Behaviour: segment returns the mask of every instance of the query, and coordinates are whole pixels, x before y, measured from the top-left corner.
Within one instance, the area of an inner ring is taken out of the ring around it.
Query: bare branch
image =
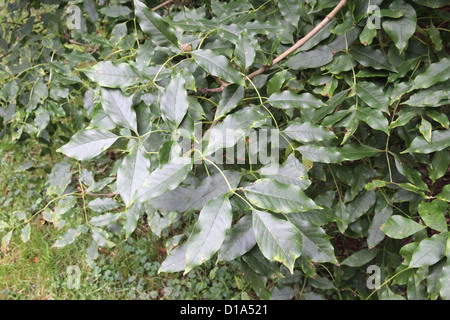
[[[154,11],[155,11],[167,5],[168,5],[174,1],[175,0],[168,0],[164,2],[153,8],[151,9]]]
[[[90,193],[86,193],[87,197],[88,196],[105,197],[112,198],[118,195],[120,194],[118,193],[108,193],[104,194]]]

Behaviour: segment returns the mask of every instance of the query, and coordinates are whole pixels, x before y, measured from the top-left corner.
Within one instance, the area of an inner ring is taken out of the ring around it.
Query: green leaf
[[[428,296],[427,298],[431,300],[435,300],[439,298],[440,294],[439,282],[441,275],[443,267],[444,266],[446,261],[445,260],[441,260],[441,261],[432,266],[428,268],[423,268],[429,270],[427,276],[426,274],[427,292]]]
[[[353,171],[353,175],[351,181],[351,197],[353,198],[362,191],[370,179],[378,175],[377,171],[375,170],[368,169],[365,165],[361,164],[357,166],[356,166],[354,170]]]
[[[109,148],[119,137],[116,135],[108,131],[100,129],[86,129],[76,133],[70,140],[69,142],[56,151],[61,152],[67,156],[79,160],[87,160],[92,158],[98,155],[102,152]]]
[[[445,300],[450,300],[450,259],[447,255],[447,259],[445,264],[442,269],[441,274],[439,281],[440,294],[442,299]]]
[[[344,21],[336,26],[335,28],[330,30],[331,33],[335,34],[339,34],[341,35],[354,28],[356,22],[354,21],[350,11],[348,11],[343,18],[344,18]]]
[[[11,81],[3,84],[1,89],[0,90],[0,97],[6,102],[12,102],[13,100],[16,96],[19,90],[19,88],[16,82],[17,81]]]
[[[279,264],[273,261],[270,261],[264,257],[259,248],[256,246],[242,257],[242,260],[246,262],[251,268],[251,269],[260,274],[269,277],[273,276],[275,277],[279,276],[283,276],[280,270]]]
[[[0,221],[0,230],[3,229],[9,228],[10,227],[5,221],[1,220]]]
[[[286,20],[287,21],[295,27],[297,28],[299,20],[300,20],[300,6],[302,5],[301,1],[297,0],[279,0],[278,3],[278,7],[279,7],[282,14]]]
[[[20,236],[23,243],[25,243],[29,241],[30,239],[30,233],[31,229],[30,228],[30,224],[28,223],[22,228],[21,233],[21,235]]]
[[[44,82],[42,77],[40,77],[35,84],[34,84],[30,94],[29,103],[28,101],[27,111],[30,111],[35,109],[38,105],[42,103],[47,99],[48,95],[48,88],[46,84]]]
[[[275,93],[279,93],[283,85],[286,81],[287,70],[283,70],[279,72],[278,72],[268,81],[267,88],[267,93],[269,96]]]
[[[338,163],[343,161],[344,159],[341,153],[339,148],[333,147],[325,147],[318,145],[310,144],[296,148],[303,156],[305,158],[309,160],[314,162],[331,163]]]
[[[375,192],[373,191],[364,191],[350,203],[346,206],[349,213],[348,222],[350,223],[354,222],[370,210],[375,203],[376,199]]]
[[[410,111],[402,112],[400,111],[396,120],[390,123],[389,128],[392,129],[397,127],[401,127],[406,125],[410,120],[414,118],[417,114],[416,112]]]
[[[123,94],[121,90],[115,89],[116,90],[108,89],[102,89],[102,105],[103,109],[110,119],[115,123],[122,126],[130,129],[137,133],[137,127],[136,114],[132,107],[133,101],[133,96],[128,97]]]
[[[135,202],[127,208],[125,212],[125,216],[126,220],[125,224],[123,228],[125,232],[125,237],[129,237],[135,230],[137,226],[138,220],[140,217],[141,207],[142,209],[141,203],[137,202]]]
[[[128,206],[133,199],[136,192],[143,184],[145,180],[150,173],[150,161],[143,148],[138,145],[126,156],[120,165],[117,172],[117,188],[125,204]]]
[[[205,155],[209,155],[218,150],[232,147],[240,140],[244,137],[246,131],[262,125],[269,116],[258,111],[254,108],[248,107],[227,116],[224,120],[211,129],[205,136],[205,140],[209,142],[206,149],[203,153]]]
[[[165,272],[178,272],[183,271],[185,270],[186,262],[186,243],[185,243],[181,245],[172,250],[166,258],[161,265],[160,270],[159,268],[158,273]]]
[[[426,291],[425,286],[422,280],[421,280],[417,274],[413,273],[412,273],[409,278],[407,282],[407,299],[410,300],[425,300],[426,298]]]
[[[1,251],[6,253],[7,252],[9,251],[9,244],[11,240],[13,230],[11,230],[5,234],[2,238],[1,245]]]
[[[230,229],[232,220],[232,214],[231,205],[228,199],[228,194],[225,194],[209,201],[201,211],[192,233],[187,242],[186,259],[186,265],[185,274],[195,267],[209,260],[220,248],[225,239],[226,233]]]
[[[89,19],[93,22],[96,22],[99,18],[99,17],[95,2],[94,0],[84,0],[83,6],[86,11],[88,14]]]
[[[357,61],[362,65],[366,67],[371,67],[377,70],[386,70],[396,72],[396,70],[393,66],[389,64],[385,55],[380,50],[374,49],[369,46],[364,47],[356,46],[350,49],[350,55]]]
[[[428,88],[437,83],[445,81],[450,78],[450,58],[443,58],[441,61],[431,64],[424,72],[419,74],[415,78],[412,82],[412,86],[410,91],[418,89],[424,89]]]
[[[271,261],[278,261],[285,265],[293,275],[293,270],[295,261],[301,254],[302,246],[301,235],[298,229],[293,224],[288,221],[278,218],[271,214],[263,211],[256,210],[252,210],[253,222],[253,228],[258,246],[265,257]]]
[[[377,34],[377,30],[374,26],[370,19],[367,19],[367,22],[362,32],[360,33],[359,38],[360,41],[363,45],[368,46],[366,45],[371,45],[373,40],[376,36]]]
[[[308,178],[307,171],[304,165],[297,159],[293,153],[287,158],[284,164],[279,167],[274,173],[271,166],[267,167],[262,167],[259,171],[260,175],[265,178],[270,178],[276,180],[281,183],[289,185],[295,185],[299,187],[303,190],[308,188],[311,184],[311,182]]]
[[[180,186],[175,189],[164,194],[152,200],[151,203],[155,208],[165,211],[188,212],[201,210],[208,201],[216,197],[229,192],[230,190],[227,184],[224,180],[224,176],[226,177],[232,189],[237,188],[241,177],[239,172],[228,170],[223,170],[222,172],[225,176],[218,172],[207,177],[196,187],[190,186]]]
[[[307,142],[315,142],[327,140],[331,140],[337,138],[333,132],[321,126],[314,125],[308,122],[302,123],[295,122],[291,122],[288,126],[283,132],[288,136],[293,139],[304,143]]]
[[[410,183],[397,183],[397,185],[405,190],[416,193],[422,196],[422,198],[426,198],[426,197],[425,193],[421,189],[414,185]]]
[[[335,75],[339,75],[343,72],[352,70],[352,66],[353,68],[356,66],[356,62],[347,55],[341,54],[341,55],[334,56],[336,57],[330,63],[321,68],[322,69],[327,70],[331,73]],[[348,92],[349,90],[350,89],[345,90]]]
[[[99,212],[103,212],[111,210],[113,210],[119,207],[119,203],[115,200],[110,198],[97,198],[97,199],[90,201],[87,206],[94,211]]]
[[[450,156],[448,152],[449,151],[443,150],[435,153],[431,162],[428,169],[429,174],[429,178],[431,179],[433,183],[438,179],[444,176],[446,173],[450,165]]]
[[[128,64],[122,63],[116,65],[109,61],[102,61],[91,67],[80,70],[91,80],[103,87],[116,88],[123,88],[128,87],[134,85],[138,83],[140,78],[138,73]]]
[[[419,127],[419,131],[428,143],[432,142],[431,141],[432,133],[432,127],[431,123],[424,118],[422,117],[421,123]]]
[[[54,165],[47,179],[46,184],[47,189],[46,193],[50,195],[51,194],[62,195],[65,190],[72,180],[71,164],[69,159],[65,159],[59,162]]]
[[[348,226],[349,222],[350,213],[347,208],[343,201],[339,201],[334,207],[334,214],[338,228],[341,233],[344,233]]]
[[[446,104],[448,104],[450,99],[448,87],[448,81],[446,82],[434,85],[428,89],[420,90],[410,96],[408,100],[402,103],[410,106],[417,107],[437,107]]]
[[[330,242],[329,238],[325,232],[321,227],[314,225],[309,222],[302,220],[298,213],[291,213],[293,214],[286,215],[287,219],[301,232],[302,236],[302,257],[304,257],[318,263],[323,262],[337,263],[338,262],[335,256],[334,252],[334,248]]]
[[[243,78],[239,72],[233,68],[230,62],[225,56],[219,55],[208,49],[204,50],[203,49],[197,50],[191,52],[194,59],[203,69],[212,75],[219,77],[225,81],[240,84],[243,82]]]
[[[99,247],[97,241],[96,241],[93,239],[92,239],[87,249],[86,250],[86,254],[87,258],[94,260],[96,260],[98,257],[98,249]]]
[[[321,107],[325,104],[321,100],[317,98],[313,95],[309,93],[297,94],[293,93],[290,91],[282,91],[284,92],[272,94],[266,102],[270,104],[275,107],[285,109],[297,108],[302,109],[316,109]]]
[[[403,12],[403,17],[396,19],[383,19],[382,25],[384,29],[389,36],[393,41],[395,45],[398,49],[401,54],[406,47],[408,43],[408,41],[414,33],[416,29],[417,17],[415,9],[409,4],[401,0],[395,0],[389,7],[389,9],[396,10]]]
[[[336,94],[327,101],[326,106],[324,106],[314,111],[314,114],[311,119],[311,122],[315,123],[318,122],[324,117],[332,112],[340,105],[341,105],[346,98],[348,93],[351,89],[347,89]]]
[[[119,214],[111,213],[107,213],[102,215],[91,218],[89,222],[90,224],[98,227],[105,226],[106,226],[116,221],[117,221],[120,216]]]
[[[139,24],[143,31],[151,36],[155,36],[158,33],[163,36],[168,40],[175,46],[178,47],[178,40],[176,34],[172,28],[163,18],[143,4],[142,1],[134,0],[134,5],[136,17],[138,18]]]
[[[199,102],[198,99],[192,96],[188,96],[189,106],[188,113],[190,117],[194,121],[204,120],[205,118],[205,113],[202,106]]]
[[[411,219],[405,218],[399,215],[394,215],[389,218],[387,222],[382,225],[381,229],[388,237],[396,239],[402,239],[406,238],[415,233],[425,228],[425,226],[415,222]]]
[[[421,202],[418,207],[418,211],[421,217],[424,222],[428,227],[440,232],[447,232],[448,230],[447,224],[445,216],[445,211],[448,206],[447,202],[437,199],[430,202]]]
[[[440,260],[445,257],[447,238],[448,240],[448,233],[443,233],[441,234],[436,234],[430,238],[425,239],[421,241],[413,253],[409,267],[414,268],[424,267],[433,265]]]
[[[232,84],[227,86],[222,93],[221,98],[219,101],[215,115],[215,120],[219,119],[227,114],[238,106],[238,105],[244,97],[245,92],[244,87]]]
[[[357,117],[361,120],[367,123],[373,129],[382,131],[388,134],[388,128],[389,124],[388,120],[383,114],[380,110],[361,106],[357,108]]]
[[[441,193],[436,196],[438,198],[445,201],[450,202],[450,185],[445,185],[443,188]]]
[[[362,249],[354,253],[350,256],[343,260],[340,264],[342,265],[346,265],[352,267],[360,267],[368,263],[373,259],[375,258],[379,251],[376,247],[372,249]]]
[[[107,7],[101,8],[100,11],[105,15],[109,17],[117,18],[120,17],[124,17],[129,16],[130,12],[131,14],[131,9],[125,6],[109,6]]]
[[[376,179],[366,184],[365,189],[368,190],[374,190],[381,187],[385,187],[387,183],[388,182],[384,181],[381,180]]]
[[[233,260],[242,256],[249,251],[256,245],[256,241],[252,223],[252,218],[249,214],[241,218],[231,229],[227,234],[219,251],[218,256],[218,261],[229,261]]]
[[[182,71],[174,75],[162,94],[160,100],[160,107],[163,117],[169,122],[174,124],[176,128],[180,125],[184,118],[187,112],[189,105],[187,91],[185,87],[186,83],[183,75]]]
[[[448,1],[446,0],[412,0],[416,3],[425,6],[433,8],[440,8],[445,6],[448,5]]]
[[[324,40],[330,37],[331,35],[330,29],[331,31],[336,25],[336,21],[334,18],[333,20],[329,22],[320,30],[313,36],[302,46],[298,49],[296,50],[300,52],[303,51],[308,51],[314,48],[315,47]],[[328,49],[332,51],[332,47],[328,47]],[[337,42],[341,40],[337,37]],[[352,39],[348,39],[350,43]]]
[[[145,180],[143,185],[137,191],[135,199],[141,202],[143,202],[157,197],[168,191],[175,189],[186,177],[192,168],[192,159],[188,157],[177,157],[153,171]]]
[[[81,226],[76,227],[78,228],[73,228],[69,229],[56,241],[52,247],[57,248],[61,248],[74,242],[76,239],[81,233]]]
[[[444,150],[450,146],[450,130],[433,130],[432,135],[431,142],[427,142],[422,136],[417,136],[411,143],[409,148],[400,153],[407,153],[405,152],[414,153],[420,153],[427,154],[438,151]]]
[[[241,177],[240,173],[235,171],[227,170],[223,170],[222,173],[217,173],[205,178],[197,188],[195,188],[191,195],[189,203],[186,205],[185,210],[201,210],[208,201],[213,199],[221,195],[229,192],[229,187],[224,181],[224,176],[226,177],[232,189],[237,188],[240,181]]]
[[[340,153],[342,157],[343,160],[352,161],[361,160],[359,159],[368,158],[378,154],[379,153],[383,152],[383,151],[367,145],[347,144],[346,144],[341,148],[336,148]]]
[[[450,121],[446,114],[435,111],[429,111],[425,113],[427,116],[435,121],[440,124],[443,128],[448,129],[449,129],[450,125]]]
[[[428,191],[428,188],[426,184],[422,181],[422,177],[419,171],[411,169],[409,165],[408,164],[403,162],[397,155],[394,155],[395,164],[397,169],[399,173],[406,177],[408,181],[415,185],[419,189],[424,191]]]
[[[236,42],[234,53],[236,57],[236,61],[242,69],[246,69],[250,67],[254,61],[256,56],[256,52],[251,38],[243,31]]]
[[[370,107],[386,113],[388,113],[389,99],[387,95],[383,92],[382,88],[370,82],[361,81],[356,83],[356,92],[359,97]]]
[[[272,179],[266,178],[259,179],[251,186],[244,188],[245,193],[250,202],[258,207],[280,213],[301,212],[316,209],[320,209],[320,207],[315,204],[314,201],[305,195],[301,188],[295,185],[290,185],[284,184]]]
[[[428,30],[429,31],[430,39],[432,40],[434,47],[434,48],[436,51],[440,51],[443,49],[443,45],[439,30],[433,25],[432,21]]]
[[[319,46],[315,48],[315,49],[298,53],[291,57],[286,63],[289,68],[295,70],[301,70],[315,68],[320,67],[326,65],[332,61],[333,61],[333,49],[329,46]]]
[[[385,285],[384,290],[379,290],[379,294],[380,300],[406,300],[406,298],[401,295],[397,294],[395,294],[387,285],[386,287]]]
[[[368,230],[367,244],[370,249],[374,247],[380,243],[385,237],[385,235],[381,229],[380,229],[383,224],[387,222],[387,220],[391,217],[393,212],[393,208],[387,204],[384,200],[378,199],[375,206],[375,212],[372,220]]]

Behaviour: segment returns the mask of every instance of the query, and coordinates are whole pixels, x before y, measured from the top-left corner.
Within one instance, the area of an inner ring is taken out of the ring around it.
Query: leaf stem
[[[228,187],[230,191],[234,193],[234,191],[229,182],[227,178],[221,169],[212,161],[203,156],[203,153],[202,156],[202,160],[204,160],[213,165],[220,173],[223,177],[226,182]]]
[[[411,270],[411,268],[409,267],[406,268],[400,271],[387,280],[382,284],[381,284],[379,288],[375,288],[375,290],[365,299],[367,300],[376,292],[389,282],[395,278],[395,277],[404,272],[404,271]]]

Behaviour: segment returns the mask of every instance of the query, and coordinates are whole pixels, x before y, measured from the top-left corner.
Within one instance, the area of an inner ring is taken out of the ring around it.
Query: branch
[[[251,79],[262,73],[267,70],[274,66],[296,50],[302,46],[327,24],[331,21],[340,9],[345,6],[348,0],[341,0],[337,6],[312,30],[306,35],[298,41],[291,47],[284,52],[274,60],[271,66],[266,66],[259,69],[245,77],[245,79]],[[197,88],[197,92],[202,93],[213,93],[222,92],[230,83],[225,82],[220,79],[217,79],[221,86],[217,88]],[[217,118],[205,132],[202,137],[200,143],[202,143],[209,132],[217,124],[218,120]],[[185,154],[186,156],[189,152]]]
[[[284,59],[289,55],[302,46],[314,36],[318,32],[328,24],[335,16],[346,4],[348,0],[341,0],[337,6],[312,30],[306,35],[295,43],[295,44],[280,55],[274,59],[272,65],[263,67],[246,76],[245,79],[251,79],[261,74],[274,66]],[[231,83],[224,83],[218,88],[211,89],[205,88],[201,88],[197,89],[198,92],[203,93],[212,93],[221,92]]]
[[[198,88],[196,89],[197,93],[203,94],[212,93],[216,93],[224,91],[224,89],[230,84],[228,83],[223,83],[220,87],[216,88]]]
[[[103,194],[89,193],[84,194],[88,196],[105,197],[112,198],[120,194],[118,193],[109,193]]]
[[[6,52],[0,56],[0,60],[12,53],[12,49],[11,51]]]
[[[284,59],[290,54],[305,44],[309,40],[319,31],[327,25],[347,2],[347,0],[341,0],[339,4],[335,8],[312,30],[291,47],[281,54],[281,55],[274,59],[272,65],[270,66],[263,67],[259,69],[247,76],[247,78],[251,79],[262,73],[267,70],[274,66]]]
[[[151,9],[154,11],[155,11],[167,5],[168,5],[174,1],[175,0],[168,0],[164,2],[153,8]]]

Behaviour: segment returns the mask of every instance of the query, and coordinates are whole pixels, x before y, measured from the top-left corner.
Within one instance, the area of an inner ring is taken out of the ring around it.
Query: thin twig
[[[212,93],[216,93],[224,91],[224,89],[230,84],[228,83],[223,83],[220,87],[216,88],[198,88],[196,89],[197,93],[204,94]]]
[[[153,8],[151,9],[154,11],[155,11],[173,2],[175,0],[168,0],[164,2]]]
[[[334,17],[346,4],[348,0],[341,0],[337,6],[312,30],[306,35],[295,43],[295,44],[273,60],[272,64],[268,66],[265,66],[257,70],[245,77],[245,79],[251,79],[261,74],[274,66],[284,59],[289,55],[302,46],[309,40],[318,32],[326,26]],[[203,93],[214,93],[221,92],[231,83],[222,83],[221,87],[211,89],[205,88],[201,88],[197,89],[198,92]]]
[[[0,60],[7,56],[8,55],[12,53],[12,49],[11,51],[6,52],[0,56]]]
[[[107,197],[111,198],[116,196],[120,194],[118,193],[108,193],[104,194],[90,193],[85,193],[85,195],[89,196],[106,197]]]
[[[305,44],[309,40],[318,32],[327,25],[347,2],[347,0],[341,0],[339,4],[312,30],[295,44],[284,52],[279,56],[273,60],[272,66],[266,66],[261,68],[247,76],[247,78],[251,79],[256,76],[271,68],[284,59],[290,54]]]

